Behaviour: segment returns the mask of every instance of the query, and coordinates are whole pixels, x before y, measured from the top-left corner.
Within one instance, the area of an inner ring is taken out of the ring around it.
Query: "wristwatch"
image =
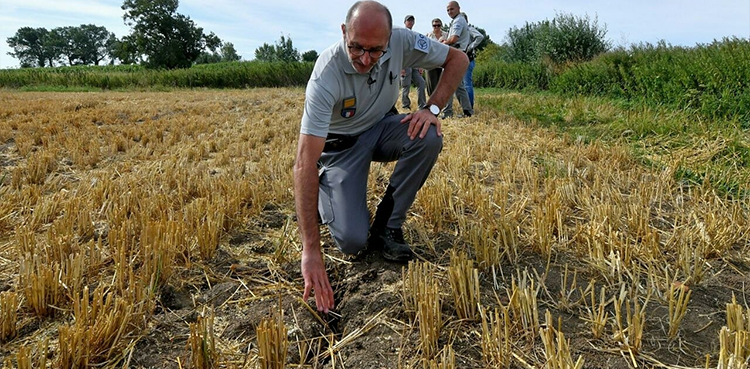
[[[439,114],[441,110],[436,104],[432,104],[426,107],[431,113],[437,117]]]

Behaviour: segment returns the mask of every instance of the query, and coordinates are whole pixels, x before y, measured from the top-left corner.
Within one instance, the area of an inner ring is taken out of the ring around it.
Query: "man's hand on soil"
[[[325,268],[321,252],[310,252],[303,250],[301,264],[301,269],[304,280],[304,289],[303,300],[307,301],[311,291],[314,290],[314,292],[317,310],[327,313],[334,308],[334,301],[333,292]]]

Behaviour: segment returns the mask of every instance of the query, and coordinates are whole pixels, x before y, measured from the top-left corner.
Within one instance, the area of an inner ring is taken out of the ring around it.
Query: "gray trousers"
[[[459,102],[463,111],[467,111],[473,115],[474,111],[471,105],[468,93],[462,80],[455,93],[455,95]],[[451,96],[444,110],[444,113],[449,116],[453,116],[453,97]]]
[[[425,81],[420,73],[418,68],[405,68],[405,75],[401,78],[402,96],[402,108],[411,108],[411,101],[409,97],[409,91],[413,81],[417,87],[418,103],[418,108],[420,109],[426,107]]]
[[[437,136],[435,126],[431,126],[426,136],[422,140],[418,137],[412,141],[407,135],[408,125],[399,122],[406,115],[395,115],[389,114],[371,128],[361,134],[351,148],[336,152],[324,152],[319,161],[319,194],[318,209],[323,223],[328,225],[331,234],[338,248],[346,254],[354,254],[364,249],[367,244],[370,216],[367,204],[367,182],[371,162],[386,162],[397,161],[389,183],[392,188],[393,208],[386,225],[391,228],[400,228],[405,221],[407,212],[434,165],[442,148],[443,138]]]

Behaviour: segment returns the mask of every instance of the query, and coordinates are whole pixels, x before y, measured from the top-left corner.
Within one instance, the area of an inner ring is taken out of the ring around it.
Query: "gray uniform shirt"
[[[469,29],[468,24],[465,18],[459,14],[452,20],[449,29],[449,34],[447,38],[449,38],[454,35],[458,35],[458,39],[456,43],[460,46],[457,48],[462,51],[466,52],[468,47],[471,42],[471,38]]]
[[[397,101],[400,88],[398,79],[403,68],[416,67],[431,69],[443,66],[448,54],[448,46],[427,38],[423,35],[404,28],[394,28],[386,52],[367,74],[359,74],[352,65],[348,55],[347,45],[343,39],[322,52],[317,60],[306,89],[306,95],[300,133],[321,137],[326,137],[328,133],[356,135],[366,130],[381,120]]]

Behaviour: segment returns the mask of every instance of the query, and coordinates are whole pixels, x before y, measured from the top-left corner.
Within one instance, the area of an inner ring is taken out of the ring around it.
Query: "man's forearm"
[[[297,218],[304,250],[311,248],[319,250],[320,246],[320,233],[318,223],[317,211],[318,195],[319,188],[318,183],[317,161],[322,150],[324,139],[304,135],[300,135],[300,143],[296,161],[294,167],[294,174],[295,202],[297,214]]]
[[[441,107],[445,107],[448,101],[452,96],[461,82],[466,71],[469,63],[467,55],[456,48],[450,48],[449,52],[443,67],[444,68],[437,86],[435,90],[429,99],[428,104],[436,104]]]
[[[312,169],[303,167],[304,168],[295,167],[295,202],[299,227],[304,249],[311,247],[319,249],[320,241],[320,234],[317,219],[317,202],[318,196],[317,173],[314,167]]]
[[[454,44],[458,41],[459,37],[456,35],[452,35],[454,36],[451,36],[446,39],[445,38],[445,43],[449,45],[453,45]]]

